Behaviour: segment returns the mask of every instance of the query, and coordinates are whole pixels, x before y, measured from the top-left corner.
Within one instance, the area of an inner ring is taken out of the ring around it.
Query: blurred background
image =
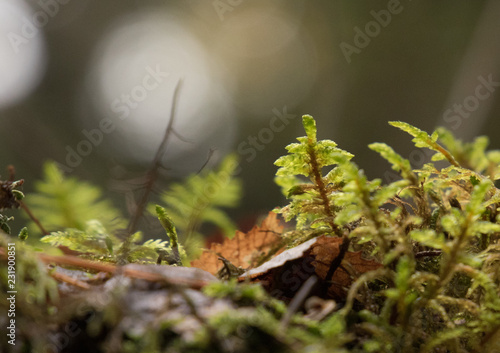
[[[331,138],[342,148],[355,154],[355,161],[372,178],[390,178],[390,166],[367,147],[370,142],[386,142],[417,166],[424,162],[425,155],[414,150],[409,136],[387,125],[389,120],[402,120],[430,132],[437,126],[445,126],[467,142],[479,135],[489,135],[492,148],[500,148],[498,136],[500,124],[500,2],[495,0],[415,1],[385,1],[225,0],[140,1],[128,0],[0,0],[0,169],[12,163],[17,169],[17,177],[25,179],[24,191],[29,193],[35,180],[40,179],[44,160],[55,160],[67,174],[96,183],[125,211],[125,199],[116,182],[146,170],[169,122],[174,88],[181,81],[174,127],[178,136],[172,137],[163,161],[167,173],[161,177],[163,185],[199,170],[213,151],[207,167],[214,167],[228,152],[235,151],[239,156],[245,193],[241,206],[231,214],[237,220],[250,219],[286,202],[272,180],[276,170],[273,161],[285,153],[284,147],[303,133],[300,116],[311,113],[317,121],[320,138]]]

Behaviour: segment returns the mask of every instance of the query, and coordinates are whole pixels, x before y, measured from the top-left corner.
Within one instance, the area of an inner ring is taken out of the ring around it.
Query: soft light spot
[[[43,36],[43,30],[45,17],[42,18],[31,10],[23,1],[16,1],[0,0],[0,34],[3,38],[0,42],[0,109],[17,103],[26,98],[40,82],[45,71],[47,61],[45,44]],[[48,15],[46,21],[50,21]]]

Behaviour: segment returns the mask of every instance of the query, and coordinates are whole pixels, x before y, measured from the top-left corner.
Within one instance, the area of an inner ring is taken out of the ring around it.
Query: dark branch
[[[144,190],[141,198],[138,203],[135,211],[131,219],[127,228],[127,233],[129,236],[134,233],[137,229],[139,221],[141,218],[147,205],[148,200],[159,174],[159,169],[161,166],[161,160],[165,152],[168,141],[171,134],[174,134],[173,125],[175,118],[176,108],[178,99],[178,95],[182,81],[179,79],[174,91],[170,115],[170,119],[163,138],[156,152],[151,166],[146,175],[146,180]]]

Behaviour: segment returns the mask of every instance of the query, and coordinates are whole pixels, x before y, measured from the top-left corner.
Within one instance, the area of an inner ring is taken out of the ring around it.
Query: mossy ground
[[[15,345],[1,340],[2,351],[17,352],[234,352],[450,352],[500,352],[500,192],[496,184],[500,178],[500,151],[486,151],[487,142],[484,137],[467,144],[457,141],[447,130],[440,128],[430,135],[406,123],[394,121],[392,125],[412,135],[417,148],[432,150],[432,160],[417,170],[385,143],[375,143],[368,146],[387,160],[401,179],[385,184],[379,179],[369,180],[353,161],[353,156],[329,140],[317,141],[315,120],[305,115],[302,122],[307,135],[287,147],[288,154],[278,159],[277,182],[291,203],[276,210],[291,224],[280,236],[281,246],[268,249],[267,260],[278,250],[286,251],[320,236],[337,237],[336,255],[322,265],[327,271],[311,273],[288,299],[283,301],[264,290],[263,279],[286,286],[288,277],[273,275],[223,281],[199,269],[182,267],[199,251],[201,222],[211,221],[230,233],[234,226],[220,208],[236,205],[241,185],[231,177],[236,165],[234,158],[226,160],[218,170],[191,177],[184,184],[176,184],[162,195],[156,213],[170,240],[142,240],[143,234],[137,231],[137,213],[128,223],[111,204],[101,200],[100,190],[72,178],[67,178],[53,165],[47,165],[45,180],[39,184],[37,195],[27,195],[25,203],[17,189],[23,182],[3,181],[0,203],[4,209],[20,206],[33,212],[29,234],[36,234],[35,223],[45,235],[41,242],[34,236],[28,238],[26,229],[15,237],[8,225],[10,218],[4,215],[0,219],[1,284],[3,294],[15,289]],[[9,327],[12,305],[9,301],[1,301],[0,327]],[[305,266],[305,261],[320,262],[318,256],[306,251],[304,257],[293,258],[294,265]],[[327,290],[313,299],[314,288],[329,288],[335,285],[342,287],[333,299]],[[339,271],[348,274],[350,280],[342,284],[336,283]],[[378,265],[363,267],[354,260],[362,257]],[[142,203],[138,211],[155,207]],[[15,282],[8,274],[15,270]]]

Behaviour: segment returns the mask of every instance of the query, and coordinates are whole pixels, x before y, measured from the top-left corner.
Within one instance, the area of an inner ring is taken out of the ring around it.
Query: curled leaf
[[[215,275],[223,265],[219,257],[225,258],[236,267],[250,268],[256,265],[257,260],[259,256],[268,251],[274,246],[280,243],[280,239],[279,234],[284,230],[275,213],[270,212],[260,227],[255,226],[247,233],[237,231],[235,236],[230,239],[226,238],[222,244],[213,243],[210,248],[202,253],[199,259],[192,261],[191,266],[199,268],[209,272]]]
[[[342,262],[331,278],[326,278],[332,264],[339,254],[342,237],[323,236],[312,239],[298,246],[283,252],[261,266],[250,270],[238,278],[241,281],[248,280],[260,282],[273,296],[283,300],[290,300],[309,277],[315,274],[322,281],[321,288],[315,288],[319,292],[312,294],[319,295],[326,293],[328,297],[338,299],[345,298],[346,291],[357,277],[366,272],[378,269],[383,265],[375,261],[362,258],[361,252],[346,252]]]

